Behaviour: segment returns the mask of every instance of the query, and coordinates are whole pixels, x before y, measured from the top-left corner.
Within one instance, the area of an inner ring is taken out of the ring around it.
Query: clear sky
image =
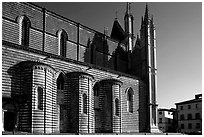
[[[171,3],[163,2],[150,2],[148,3],[150,14],[153,14],[157,37],[157,56],[158,78],[158,100],[159,108],[168,108],[175,107],[175,103],[177,103],[189,99],[193,99],[195,94],[202,93],[202,3],[194,2],[175,2]],[[117,16],[121,26],[124,26],[124,17],[126,6],[126,2],[102,2],[104,3],[95,2],[81,3],[83,2],[73,3],[68,2],[60,3],[34,3],[36,4],[65,17],[73,20],[100,32],[104,32],[104,27],[108,27],[109,33],[110,35],[114,19],[115,19],[116,15],[117,10]],[[131,8],[134,18],[134,33],[139,33],[141,18],[144,14],[146,3],[138,2],[132,2]]]

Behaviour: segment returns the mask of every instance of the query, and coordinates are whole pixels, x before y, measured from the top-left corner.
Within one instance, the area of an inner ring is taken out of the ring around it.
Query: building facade
[[[120,133],[147,132],[155,132],[158,130],[157,126],[157,102],[156,98],[157,84],[156,47],[155,27],[153,21],[150,17],[147,4],[144,17],[142,17],[140,35],[136,38],[133,32],[133,23],[134,19],[130,9],[130,5],[128,2],[124,19],[125,25],[123,29],[116,18],[112,29],[111,36],[98,32],[74,21],[68,19],[31,3],[2,2],[2,115],[3,129],[10,132],[15,127],[20,131],[35,133]]]
[[[178,131],[184,133],[202,133],[202,94],[197,94],[199,95],[195,95],[195,99],[185,101],[177,103],[176,102],[176,107],[178,114]]]
[[[176,132],[177,122],[176,113],[177,115],[176,110],[177,109],[173,109],[173,108],[171,109],[158,109],[158,126],[159,130],[165,133],[166,132],[174,132],[174,133]]]

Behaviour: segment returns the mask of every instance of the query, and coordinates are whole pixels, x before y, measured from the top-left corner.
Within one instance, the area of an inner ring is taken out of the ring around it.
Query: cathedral
[[[134,35],[134,18],[131,9],[130,3],[126,3],[126,9],[124,19],[124,27],[120,25],[119,20],[115,18],[110,36],[105,33],[101,33],[74,21],[31,3],[3,2],[2,5],[2,125],[4,131],[11,131],[15,128],[18,131],[36,134],[69,133],[89,134],[98,133],[133,133],[146,132],[144,133],[158,132],[157,117],[157,77],[156,54],[156,43],[155,28],[153,20],[153,16],[150,16],[147,3],[144,14],[141,19],[141,26],[139,35]]]

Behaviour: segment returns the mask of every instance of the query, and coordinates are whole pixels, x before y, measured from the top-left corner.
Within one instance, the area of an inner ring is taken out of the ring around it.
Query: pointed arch
[[[133,113],[133,106],[134,96],[134,92],[132,88],[131,87],[126,90],[127,98],[127,111],[131,113]]]
[[[25,15],[18,17],[18,18],[17,20],[19,24],[19,44],[25,46],[29,46],[29,38],[31,23],[29,19],[26,15]]]
[[[100,86],[98,82],[96,83],[95,84],[93,88],[94,92],[94,107],[95,109],[99,109],[99,98],[100,90]]]
[[[65,84],[65,75],[62,73],[61,72],[58,76],[57,81],[57,90],[64,90],[65,89],[64,84],[65,86],[64,82]]]
[[[58,55],[60,55],[64,57],[66,57],[66,47],[67,43],[66,45],[68,38],[68,36],[65,30],[61,29],[63,30],[58,31],[58,35],[57,33],[58,37],[58,47],[59,45],[58,50]]]

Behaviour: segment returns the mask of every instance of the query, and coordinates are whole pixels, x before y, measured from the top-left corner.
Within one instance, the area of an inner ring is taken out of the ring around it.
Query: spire
[[[132,3],[127,2],[126,13],[126,14],[130,14],[131,13],[131,9],[130,4]]]
[[[127,2],[126,5],[126,12],[124,17],[125,31],[126,33],[131,34],[133,33],[133,20],[134,20],[133,16],[131,12],[131,5],[130,4],[132,3]]]
[[[151,20],[153,23],[153,15],[151,15]]]
[[[116,16],[115,19],[116,21],[118,17],[117,13],[118,15],[118,11],[116,9],[115,15]]]
[[[143,25],[143,15],[141,18],[141,28]]]
[[[145,15],[145,19],[148,19],[149,17],[149,13],[148,4],[146,2]]]

